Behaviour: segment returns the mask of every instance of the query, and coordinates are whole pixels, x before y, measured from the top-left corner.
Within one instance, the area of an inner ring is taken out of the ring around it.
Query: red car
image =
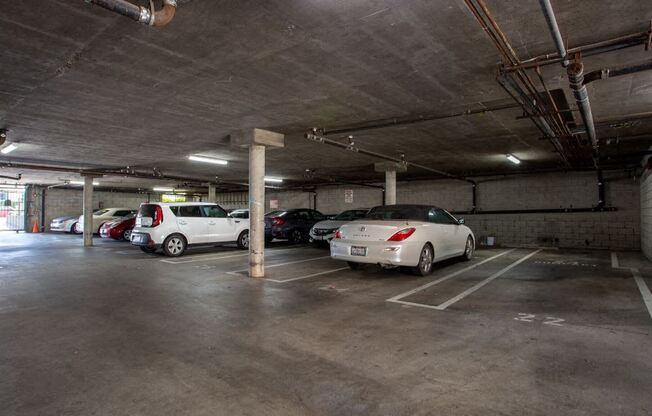
[[[131,233],[135,225],[136,215],[132,214],[122,218],[104,223],[100,229],[100,236],[103,238],[112,238],[118,240],[123,240],[130,241]]]

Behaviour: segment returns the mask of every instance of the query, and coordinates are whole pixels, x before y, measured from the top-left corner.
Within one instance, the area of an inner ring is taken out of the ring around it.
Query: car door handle
[[[212,221],[207,224],[211,225],[216,225],[216,222]]]
[[[235,223],[240,223],[241,221],[240,220],[236,220]]]
[[[182,225],[187,225],[187,222],[185,221],[179,220],[178,223]]]

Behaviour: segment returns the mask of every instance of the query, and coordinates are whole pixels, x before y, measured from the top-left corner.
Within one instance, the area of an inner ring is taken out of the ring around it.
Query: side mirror
[[[464,218],[460,218],[458,221],[458,222],[460,225],[464,225],[465,224],[465,220]]]

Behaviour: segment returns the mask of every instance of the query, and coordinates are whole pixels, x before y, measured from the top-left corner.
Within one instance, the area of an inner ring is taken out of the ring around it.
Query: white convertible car
[[[473,256],[475,248],[475,238],[473,232],[465,225],[463,220],[458,220],[446,211],[438,207],[419,205],[395,205],[374,207],[365,218],[342,225],[331,242],[331,258],[346,261],[352,269],[358,269],[362,263],[378,264],[384,267],[409,266],[415,274],[425,276],[432,272],[433,263],[457,256],[470,260]]]

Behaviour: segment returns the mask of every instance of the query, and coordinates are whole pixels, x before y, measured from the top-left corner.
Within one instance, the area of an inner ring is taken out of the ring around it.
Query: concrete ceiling
[[[365,121],[423,113],[446,113],[512,102],[495,80],[499,54],[461,0],[182,0],[177,15],[169,26],[159,29],[147,27],[79,0],[24,0],[5,4],[0,11],[0,127],[10,128],[9,139],[20,143],[20,148],[0,161],[27,160],[89,166],[155,168],[167,174],[208,180],[247,181],[247,153],[228,147],[228,136],[233,130],[254,127],[288,133],[286,149],[268,152],[268,174],[303,182],[305,169],[315,170],[317,178],[378,179],[371,166],[376,159],[307,141],[301,133],[312,127],[332,128]],[[560,159],[530,120],[521,117],[521,109],[511,109],[389,128],[357,132],[354,139],[359,147],[393,155],[404,153],[409,161],[460,174],[501,173],[562,167]],[[571,47],[648,29],[652,2],[636,0],[596,0],[586,1],[558,0],[553,2],[562,32]],[[555,51],[537,0],[486,2],[522,59]],[[591,84],[589,89],[596,120],[618,119],[629,114],[648,111],[652,102],[652,71]],[[584,59],[588,70],[650,59],[650,53],[638,47]],[[603,137],[652,134],[652,124],[648,119],[629,124],[602,122],[599,132]],[[558,64],[544,69],[544,76],[550,88],[561,88],[572,103],[564,70]],[[1,175],[23,172],[25,182],[56,183],[62,174],[34,174],[28,170],[2,169]],[[187,162],[188,154],[214,155],[231,161],[227,168]],[[603,152],[630,153],[649,147],[650,140],[607,146]],[[506,162],[504,155],[511,152],[525,161],[518,169]],[[633,161],[617,157],[611,161],[619,166]],[[405,175],[418,176],[425,173],[412,170]],[[133,186],[150,186],[145,180]]]

